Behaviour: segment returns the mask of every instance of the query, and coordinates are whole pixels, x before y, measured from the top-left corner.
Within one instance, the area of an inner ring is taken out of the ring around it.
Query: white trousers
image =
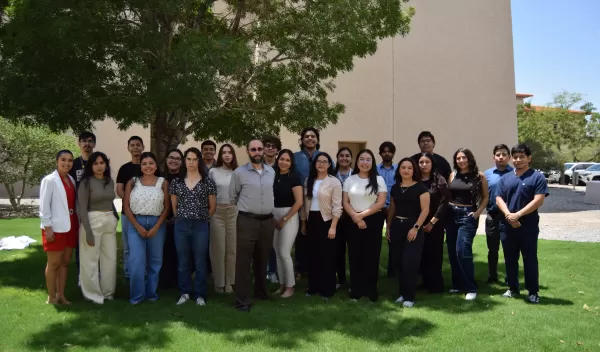
[[[275,230],[273,243],[276,254],[279,282],[287,287],[295,287],[295,278],[293,261],[291,255],[291,250],[295,241],[299,227],[299,218],[297,212],[288,220],[283,228],[279,230]],[[281,219],[290,211],[290,207],[284,208],[275,208],[273,213],[276,221]]]
[[[102,304],[105,298],[112,299],[114,295],[116,283],[117,257],[117,246],[116,233],[117,221],[112,211],[106,212],[93,211],[88,213],[89,220],[95,242],[93,247],[88,245],[84,226],[80,226],[79,240],[80,258],[80,280],[82,292],[85,298],[96,303]],[[99,271],[101,272],[100,278]]]

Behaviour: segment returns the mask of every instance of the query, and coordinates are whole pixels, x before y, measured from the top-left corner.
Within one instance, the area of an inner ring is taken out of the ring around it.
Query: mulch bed
[[[37,205],[22,205],[18,211],[15,211],[11,205],[4,204],[0,206],[0,219],[23,218],[37,218],[39,215],[39,209]]]

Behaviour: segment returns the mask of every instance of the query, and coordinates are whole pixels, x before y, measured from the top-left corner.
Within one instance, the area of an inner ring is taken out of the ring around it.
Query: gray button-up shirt
[[[261,174],[256,170],[250,162],[237,168],[232,174],[229,189],[230,203],[237,206],[239,211],[263,215],[270,214],[274,211],[274,200],[273,187],[275,176],[275,171],[269,166],[263,163],[263,169]]]

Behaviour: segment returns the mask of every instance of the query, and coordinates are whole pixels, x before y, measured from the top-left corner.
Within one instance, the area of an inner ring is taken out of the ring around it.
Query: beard
[[[263,161],[263,156],[253,156],[255,157],[250,157],[250,160],[252,164],[261,164]]]

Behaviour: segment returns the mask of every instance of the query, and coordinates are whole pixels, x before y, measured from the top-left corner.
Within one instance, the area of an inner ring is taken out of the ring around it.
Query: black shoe
[[[517,290],[508,289],[502,296],[502,297],[507,298],[514,298],[521,293]]]
[[[498,278],[496,277],[497,278],[490,277],[489,279],[488,277],[487,283],[490,284],[498,284],[499,282]]]
[[[539,304],[540,298],[538,294],[536,293],[534,294],[530,294],[526,299],[528,303],[535,304]]]

